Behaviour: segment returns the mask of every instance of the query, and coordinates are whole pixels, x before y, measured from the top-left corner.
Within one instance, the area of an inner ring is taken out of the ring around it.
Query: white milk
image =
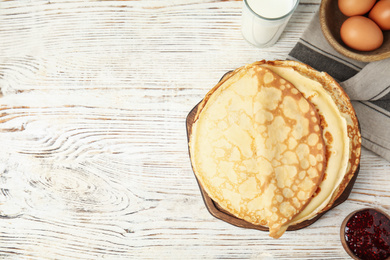
[[[293,0],[247,0],[247,2],[250,8],[257,14],[263,17],[268,18],[278,18],[287,14],[293,9],[293,4],[294,4]]]
[[[267,47],[273,45],[279,38],[292,14],[299,2],[299,0],[243,0],[244,3],[242,13],[242,33],[245,39],[252,44],[258,47]]]

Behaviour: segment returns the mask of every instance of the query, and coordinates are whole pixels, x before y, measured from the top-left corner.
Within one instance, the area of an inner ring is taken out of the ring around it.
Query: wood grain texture
[[[204,206],[188,157],[185,123],[186,116],[225,72],[251,62],[262,59],[284,59],[304,30],[319,5],[320,0],[302,0],[280,40],[276,45],[267,49],[256,49],[242,39],[240,31],[241,1],[188,0],[134,1],[0,1],[0,259],[7,259],[306,259],[348,259],[339,240],[339,230],[342,219],[355,209],[371,206],[390,212],[390,164],[367,150],[363,150],[360,173],[348,201],[329,212],[309,228],[287,233],[280,239],[274,240],[264,232],[239,228],[212,217]]]

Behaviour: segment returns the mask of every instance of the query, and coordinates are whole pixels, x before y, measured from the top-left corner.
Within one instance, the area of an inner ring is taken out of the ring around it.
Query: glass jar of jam
[[[384,260],[390,259],[390,219],[387,214],[376,209],[368,208],[356,211],[348,215],[341,226],[341,240],[344,248],[351,257],[363,260],[367,259],[372,260]]]

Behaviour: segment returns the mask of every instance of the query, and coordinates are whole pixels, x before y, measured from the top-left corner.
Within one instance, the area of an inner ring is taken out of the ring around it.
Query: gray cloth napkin
[[[319,11],[314,16],[308,27],[296,45],[289,54],[288,59],[300,61],[311,66],[317,70],[326,72],[339,82],[351,99],[359,120],[361,128],[362,140],[363,146],[390,161],[390,58],[384,60],[367,63],[357,61],[347,58],[333,49],[322,34],[319,18]]]

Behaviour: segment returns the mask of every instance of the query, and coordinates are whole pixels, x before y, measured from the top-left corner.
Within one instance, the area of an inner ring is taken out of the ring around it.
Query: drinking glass
[[[271,46],[275,44],[279,38],[292,15],[299,3],[299,0],[243,0],[242,19],[242,24],[241,29],[243,37],[250,43],[255,46],[262,48]]]

